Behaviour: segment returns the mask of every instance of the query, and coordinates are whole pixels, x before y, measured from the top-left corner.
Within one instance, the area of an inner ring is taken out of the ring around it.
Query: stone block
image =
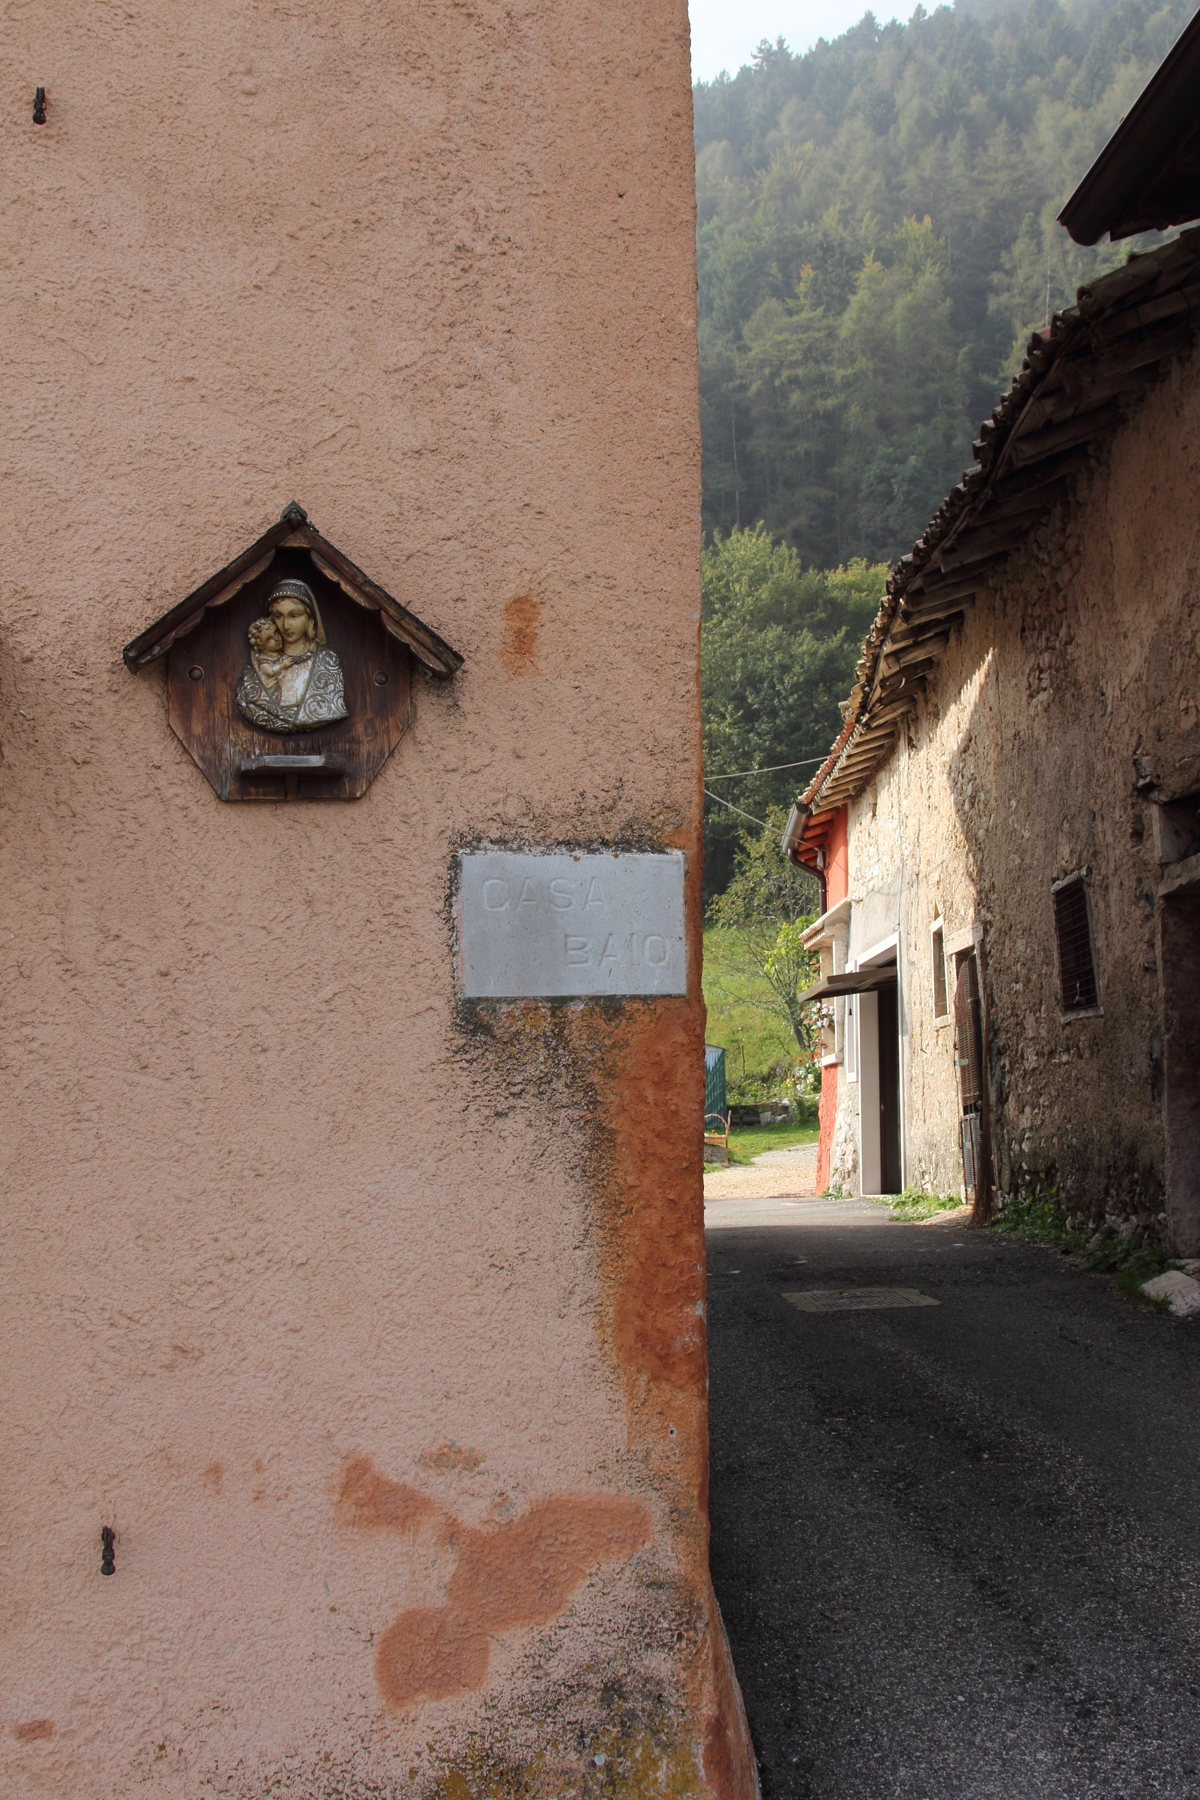
[[[1181,1270],[1169,1270],[1142,1285],[1141,1292],[1151,1299],[1167,1299],[1172,1315],[1183,1317],[1200,1311],[1200,1282]]]

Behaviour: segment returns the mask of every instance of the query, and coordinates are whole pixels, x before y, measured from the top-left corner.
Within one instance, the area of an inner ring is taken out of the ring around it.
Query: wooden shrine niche
[[[128,645],[123,658],[132,672],[166,658],[169,723],[222,800],[355,799],[364,793],[409,725],[413,658],[441,677],[452,676],[463,663],[457,652],[359,569],[310,524],[302,508],[292,503],[275,526]]]

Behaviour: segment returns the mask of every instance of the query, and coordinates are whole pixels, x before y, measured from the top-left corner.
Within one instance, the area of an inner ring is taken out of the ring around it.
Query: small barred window
[[[932,951],[933,999],[934,1014],[935,1018],[943,1018],[948,1014],[949,1008],[947,986],[943,926],[940,922],[933,927],[931,935]]]
[[[1085,880],[1080,876],[1066,880],[1052,890],[1058,958],[1062,1013],[1073,1013],[1098,1008],[1098,991],[1088,894]]]

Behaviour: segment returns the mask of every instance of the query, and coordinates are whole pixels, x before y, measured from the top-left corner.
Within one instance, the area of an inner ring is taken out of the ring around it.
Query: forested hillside
[[[848,33],[801,56],[764,44],[752,66],[695,88],[706,525],[722,530],[762,520],[809,564],[828,569],[856,557],[890,561],[906,550],[971,457],[970,442],[1033,329],[1072,297],[1079,282],[1126,255],[1126,247],[1080,251],[1054,222],[1058,209],[1193,12],[1193,0],[1031,0],[1027,8],[918,7],[908,23],[880,27],[869,13]]]
[[[1070,303],[1079,284],[1150,239],[1088,251],[1072,246],[1055,215],[1194,11],[1195,0],[1031,0],[1025,9],[970,1],[880,28],[871,14],[840,38],[801,56],[764,44],[751,67],[695,88],[705,526],[704,703],[707,785],[756,818],[791,800],[812,768],[725,781],[724,774],[819,757],[834,739],[862,636],[882,593],[887,564],[906,552],[972,456],[971,442],[1048,310]],[[745,818],[709,801],[706,824],[706,892],[724,888]]]

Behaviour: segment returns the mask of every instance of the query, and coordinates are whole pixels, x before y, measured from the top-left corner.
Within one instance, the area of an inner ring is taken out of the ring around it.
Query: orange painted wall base
[[[822,1067],[822,1084],[819,1108],[819,1137],[816,1186],[817,1193],[824,1193],[828,1187],[837,1111],[839,1067],[835,1062]]]

